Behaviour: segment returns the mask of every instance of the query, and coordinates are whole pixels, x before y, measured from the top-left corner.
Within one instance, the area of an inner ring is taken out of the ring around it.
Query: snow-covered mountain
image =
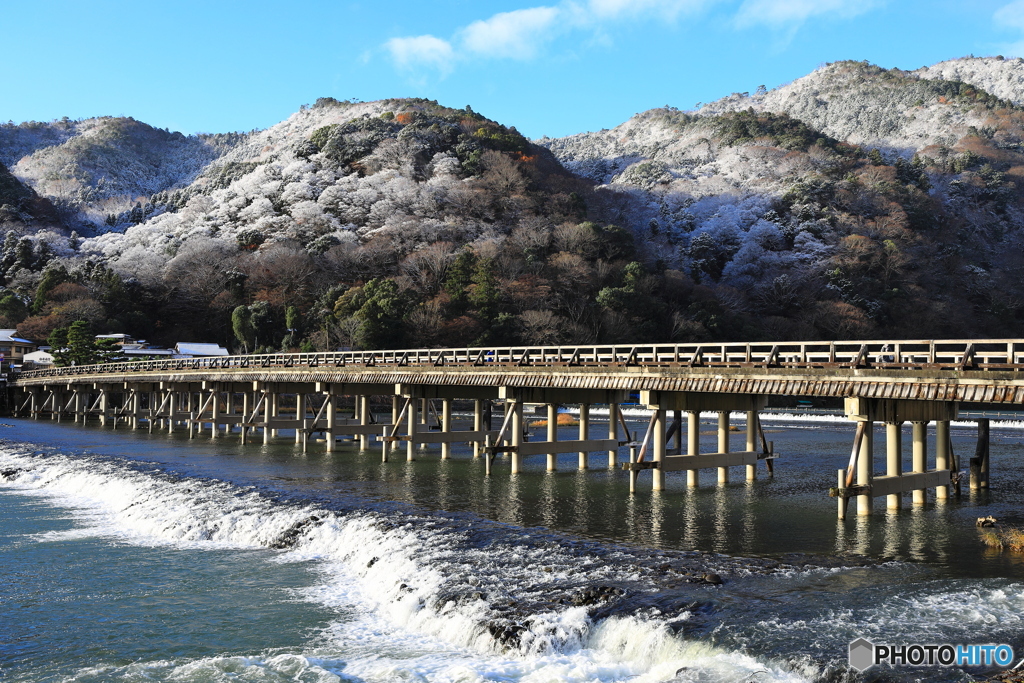
[[[912,73],[921,78],[962,82],[970,84],[1000,98],[1019,105],[1024,102],[1024,58],[1007,59],[1000,57],[976,57],[972,56],[940,62],[931,66],[918,69]]]
[[[851,337],[873,334],[983,334],[1024,319],[1024,290],[1017,274],[1024,264],[1024,109],[1018,106],[1024,61],[971,58],[913,71],[884,69],[861,62],[837,62],[777,89],[731,95],[691,112],[668,108],[645,111],[611,130],[529,142],[514,129],[473,112],[414,98],[351,103],[324,98],[265,131],[215,136],[183,136],[123,118],[0,126],[0,157],[11,169],[6,184],[19,206],[0,207],[0,229],[7,229],[0,274],[19,302],[32,297],[44,274],[60,267],[61,296],[113,287],[120,278],[138,288],[138,296],[106,295],[123,309],[114,316],[108,303],[35,303],[22,334],[37,337],[76,310],[107,321],[148,320],[152,328],[192,330],[210,324],[230,342],[230,310],[281,318],[286,307],[297,307],[319,322],[318,343],[383,343],[380,330],[412,326],[423,343],[458,344],[497,339],[547,342],[655,338]],[[402,293],[386,326],[365,318],[363,284],[385,281]]]
[[[649,165],[642,166],[640,182],[631,182],[631,174],[621,175],[631,167],[653,161],[672,177],[696,181],[698,194],[715,193],[752,182],[751,173],[759,180],[771,184],[773,177],[786,175],[786,167],[764,174],[749,165],[775,166],[777,156],[757,148],[756,139],[747,151],[722,146],[716,134],[721,116],[741,112],[786,115],[839,141],[911,158],[917,152],[939,155],[939,148],[953,148],[963,137],[982,132],[999,144],[1018,145],[1020,128],[1006,130],[1000,115],[1002,104],[1024,100],[1024,61],[992,59],[953,60],[913,72],[881,68],[862,62],[837,62],[775,89],[730,95],[690,113],[659,109],[643,112],[611,130],[541,140],[567,167],[599,181],[643,185],[649,175]]]

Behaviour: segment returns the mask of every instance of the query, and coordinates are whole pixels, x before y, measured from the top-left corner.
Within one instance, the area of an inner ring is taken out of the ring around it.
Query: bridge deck
[[[62,384],[136,382],[312,382],[391,385],[402,383],[439,386],[492,387],[498,386],[605,390],[699,392],[816,397],[846,397],[1024,404],[1024,339],[989,340],[882,340],[874,341],[710,344],[600,345],[553,347],[498,347],[273,354],[123,362],[22,372],[11,384],[16,387]]]

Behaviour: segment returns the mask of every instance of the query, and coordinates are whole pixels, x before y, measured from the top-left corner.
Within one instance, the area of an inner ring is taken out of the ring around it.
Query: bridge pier
[[[652,486],[654,491],[661,491],[665,489],[665,471],[659,466],[664,462],[666,455],[666,440],[665,409],[659,406],[654,408],[651,422],[652,454],[652,462],[656,465],[656,469],[652,469]]]
[[[700,411],[690,409],[687,413],[687,456],[696,456],[700,454]],[[699,486],[699,469],[687,470],[687,486],[690,488],[695,488]]]
[[[757,437],[758,415],[757,411],[748,410],[746,413],[746,451],[752,452],[757,450]],[[748,464],[745,466],[747,482],[756,480],[757,474],[757,468],[756,464]]]
[[[845,518],[845,499],[857,497],[858,516],[871,514],[873,497],[886,497],[888,509],[899,509],[902,493],[911,492],[914,506],[921,506],[927,503],[927,488],[936,487],[938,500],[944,500],[948,495],[948,486],[951,481],[950,459],[949,422],[958,415],[957,402],[902,399],[871,399],[854,397],[846,399],[846,413],[848,418],[860,424],[849,469],[840,479],[840,485],[829,494],[840,498],[839,519]],[[885,476],[874,476],[872,455],[873,425],[876,420],[886,423],[887,445],[887,467]],[[900,424],[911,421],[912,446],[911,473],[902,472],[902,437]],[[935,420],[937,441],[936,469],[927,470],[927,424]],[[856,485],[851,487],[854,471],[856,475]]]
[[[718,452],[723,453],[729,452],[730,435],[729,432],[729,421],[730,413],[727,411],[718,411]],[[729,482],[729,467],[718,467],[718,484],[726,484]]]
[[[451,434],[452,412],[452,400],[447,398],[442,398],[441,431],[442,435],[447,436]],[[441,460],[450,459],[451,455],[451,442],[446,440],[441,443]]]
[[[641,391],[641,399],[652,411],[650,438],[654,446],[654,456],[650,462],[634,462],[631,454],[631,463],[622,466],[632,472],[646,469],[652,470],[656,491],[664,487],[664,472],[685,470],[687,474],[687,486],[694,489],[699,483],[699,470],[712,468],[718,470],[719,484],[728,483],[728,467],[747,466],[748,478],[752,478],[750,468],[756,468],[757,459],[775,457],[771,452],[760,456],[754,448],[757,411],[765,405],[766,398],[754,395],[725,395],[697,392],[675,392]],[[687,414],[687,455],[667,455],[666,450],[667,435],[665,425],[666,410],[684,410]],[[718,453],[700,454],[700,414],[704,409],[718,413]],[[748,413],[747,437],[748,451],[730,452],[729,417],[734,410]]]
[[[887,476],[899,476],[903,475],[902,460],[902,421],[886,422],[887,467],[886,472]],[[887,508],[891,510],[899,510],[902,506],[902,493],[895,493],[887,496]]]
[[[619,412],[619,405],[613,401],[608,404],[608,440],[617,442],[619,441],[618,432]],[[618,450],[617,446],[608,449],[608,469],[614,469],[618,467]],[[629,435],[625,434],[625,440],[629,441]]]
[[[547,426],[546,430],[548,443],[558,443],[558,426],[557,422],[558,416],[558,405],[550,403],[547,406]],[[557,459],[558,451],[549,451],[546,455],[546,468],[549,472],[557,470]]]
[[[950,463],[951,442],[950,439],[950,422],[947,420],[939,420],[935,422],[936,445],[935,469],[938,471],[951,470]],[[935,490],[936,500],[948,500],[949,490],[948,485],[938,485]]]
[[[356,397],[358,405],[359,419],[359,425],[365,428],[370,425],[370,396],[362,394]],[[358,437],[360,451],[364,451],[368,449],[368,445],[369,437],[368,433],[361,433]]]
[[[478,432],[482,431],[483,427],[483,401],[480,399],[474,399],[473,418],[473,431]],[[481,441],[472,441],[472,454],[474,458],[480,458]],[[490,425],[488,425],[488,432],[490,429]]]
[[[273,435],[273,431],[270,427],[271,421],[274,416],[274,405],[276,402],[276,393],[272,387],[268,387],[264,389],[263,404],[264,415],[263,438],[263,444],[268,445]]]
[[[863,436],[860,447],[858,459],[856,483],[860,486],[868,487],[869,493],[857,496],[857,515],[870,515],[872,510],[872,497],[870,493],[870,488],[873,477],[873,451],[874,441],[873,437],[874,425],[873,421],[869,419],[865,423]]]
[[[990,426],[989,418],[978,419],[978,439],[975,454],[970,460],[970,477],[969,484],[972,491],[989,488],[990,450],[989,442],[990,438],[989,432]]]
[[[927,422],[919,421],[912,422],[912,472],[917,473],[924,473],[927,469]],[[912,492],[912,501],[915,506],[925,505],[927,501],[927,491],[924,489],[917,489]]]
[[[582,402],[579,406],[579,441],[585,441],[589,440],[590,428],[590,404]],[[578,470],[589,470],[589,451],[582,450],[578,452]]]
[[[415,460],[415,451],[416,445],[414,442],[414,438],[418,430],[419,422],[417,418],[418,408],[422,406],[423,400],[410,398],[407,411],[407,431],[408,439],[406,443],[406,459],[410,462]]]
[[[523,430],[523,405],[521,401],[513,399],[511,402],[507,401],[505,405],[506,415],[510,410],[512,411],[511,422],[511,439],[510,444],[513,448],[511,455],[511,474],[516,474],[520,473],[522,465],[522,455],[519,450],[522,444]]]

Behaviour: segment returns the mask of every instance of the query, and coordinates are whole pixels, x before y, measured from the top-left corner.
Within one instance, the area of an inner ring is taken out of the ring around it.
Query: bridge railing
[[[666,344],[484,347],[472,348],[375,350],[338,352],[282,353],[123,362],[63,367],[22,372],[20,377],[25,379],[90,375],[282,368],[325,369],[350,366],[399,368],[462,367],[499,367],[507,370],[531,367],[628,367],[647,368],[688,367],[877,368],[888,369],[1014,371],[1024,370],[1024,339],[988,339],[984,340],[903,340]]]

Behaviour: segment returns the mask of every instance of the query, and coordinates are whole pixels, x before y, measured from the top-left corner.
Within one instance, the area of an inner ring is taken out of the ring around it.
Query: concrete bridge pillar
[[[109,389],[103,386],[100,390],[100,422],[101,426],[107,426],[107,415],[109,408],[109,398],[110,400]],[[35,399],[33,399],[33,410],[35,407]]]
[[[211,390],[211,438],[217,438],[219,430],[218,420],[221,414],[220,410],[221,394],[219,387],[215,386]]]
[[[452,400],[447,398],[442,398],[441,432],[445,434],[451,433],[452,419]],[[451,444],[448,440],[441,443],[441,459],[450,459],[451,455]]]
[[[946,420],[939,420],[935,422],[936,444],[936,470],[950,470],[950,422]],[[936,487],[936,500],[944,500],[948,499],[949,489],[949,485],[941,485]]]
[[[868,419],[865,423],[865,429],[857,464],[857,485],[871,486],[873,476],[873,442],[874,422]],[[858,515],[870,515],[872,511],[872,495],[862,495],[857,497],[857,509]]]
[[[651,427],[652,431],[652,461],[659,463],[663,462],[666,454],[666,410],[660,407],[655,409],[653,415],[654,419]],[[665,489],[665,473],[660,467],[652,470],[653,478],[653,491],[661,491]]]
[[[419,421],[417,413],[419,408],[425,403],[425,400],[418,400],[414,398],[409,401],[407,421],[408,440],[406,443],[406,449],[407,461],[411,461],[415,460],[415,451],[416,445],[414,441],[414,437],[418,431],[418,425]]]
[[[142,396],[143,392],[139,386],[136,384],[131,394],[131,404],[130,408],[131,412],[131,421],[130,423],[131,429],[135,430],[139,429],[141,412]]]
[[[730,442],[729,423],[730,411],[718,411],[718,453],[728,453]],[[729,482],[729,467],[718,467],[718,484],[725,484]]]
[[[297,423],[305,420],[306,408],[306,396],[300,389],[295,395],[296,408],[295,409],[295,419]],[[302,444],[305,430],[302,426],[295,426],[295,444]]]
[[[912,471],[916,473],[925,472],[927,469],[927,422],[919,421],[912,422]],[[913,490],[912,499],[914,505],[924,505],[927,501],[927,491],[924,489]]]
[[[886,422],[887,463],[886,476],[901,476],[903,472],[902,463],[902,422]],[[896,493],[887,495],[887,509],[894,510],[900,509],[902,505],[902,493]]]
[[[335,430],[336,422],[336,396],[332,393],[328,393],[325,397],[326,404],[324,408],[326,422],[325,441],[325,448],[326,452],[330,453],[334,452],[336,444]],[[365,448],[361,442],[361,448]],[[364,437],[361,436],[361,441]]]
[[[558,442],[558,426],[557,422],[558,414],[558,404],[549,403],[547,406],[547,442]],[[552,452],[547,454],[547,471],[557,471],[557,452]]]
[[[608,438],[612,440],[618,440],[619,405],[611,402],[608,406]],[[618,448],[608,450],[608,465],[609,469],[613,469],[617,468],[617,464]],[[629,436],[628,434],[624,436],[628,440]]]
[[[230,385],[226,395],[226,412],[229,417],[234,418],[236,413],[236,408],[234,387]],[[226,434],[230,434],[233,430],[233,424],[230,423],[223,426]]]
[[[511,432],[511,445],[517,449],[523,444],[523,411],[522,404],[519,400],[514,400],[506,403],[506,410],[513,410],[512,420],[510,426]],[[517,474],[521,471],[522,461],[522,456],[516,449],[511,452],[511,474]]]
[[[178,392],[173,389],[169,390],[168,408],[170,417],[167,421],[167,429],[168,433],[173,433],[175,428],[176,414],[178,407],[178,398],[179,400]]]
[[[473,426],[473,431],[478,432],[483,430],[483,401],[480,399],[474,399]],[[473,457],[476,458],[480,457],[480,451],[481,441],[474,441],[472,444],[472,449]]]
[[[263,440],[264,444],[269,444],[273,435],[275,430],[272,430],[269,425],[275,413],[274,407],[276,403],[276,393],[269,389],[264,391],[263,411],[264,409],[264,419]]]
[[[669,448],[673,448],[675,453],[682,454],[683,444],[683,433],[682,410],[677,409],[673,411],[674,443],[670,443],[666,446]]]
[[[757,411],[746,411],[746,451],[753,452],[757,450],[757,421],[758,415]],[[746,465],[746,481],[752,481],[756,480],[757,474],[757,467],[754,463],[753,465]]]
[[[270,397],[270,412],[271,418],[276,419],[280,416],[280,409],[281,395],[275,390]],[[270,435],[273,439],[279,437],[279,432],[276,428],[270,430]]]
[[[423,398],[419,400],[420,408],[419,420],[420,426],[417,432],[422,433],[429,432],[429,413],[432,407],[432,404],[428,398]],[[425,443],[419,443],[418,446],[421,449],[427,448]]]
[[[687,455],[693,456],[699,454],[700,431],[700,411],[691,410],[687,412]],[[694,469],[692,470],[687,470],[687,486],[691,488],[699,486],[699,470]]]
[[[580,404],[579,413],[579,440],[584,441],[589,440],[590,414],[590,404]],[[579,458],[578,467],[581,471],[589,468],[589,451],[581,451],[577,454]]]
[[[369,414],[370,396],[366,395],[361,395],[356,397],[358,409],[359,424],[364,427],[370,424]],[[359,434],[359,446],[361,451],[367,450],[369,443],[369,434]]]
[[[249,428],[244,425],[245,422],[250,422],[251,412],[255,398],[255,393],[248,390],[242,391],[242,411],[243,423],[240,430],[244,443],[245,436]]]
[[[401,397],[395,394],[392,398],[392,411],[391,424],[396,426],[395,429],[397,429],[401,408],[400,403]],[[397,442],[385,442],[383,447],[385,451],[385,462],[386,460],[386,453],[387,449],[394,450],[398,449]]]

